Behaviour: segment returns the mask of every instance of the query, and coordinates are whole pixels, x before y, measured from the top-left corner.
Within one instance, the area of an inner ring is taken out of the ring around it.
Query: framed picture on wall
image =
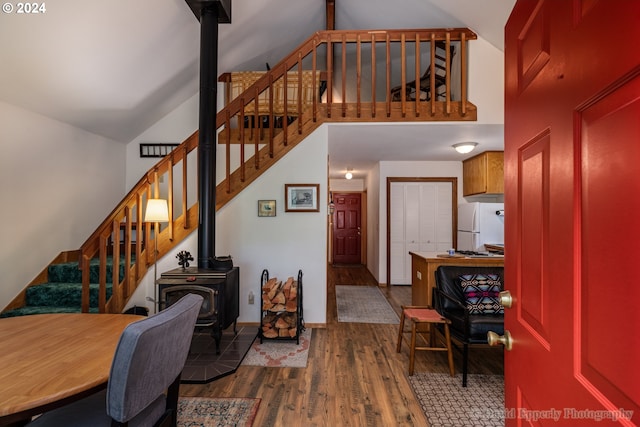
[[[258,200],[258,217],[276,217],[276,200]]]
[[[319,188],[319,184],[285,184],[285,212],[319,212],[318,198]]]

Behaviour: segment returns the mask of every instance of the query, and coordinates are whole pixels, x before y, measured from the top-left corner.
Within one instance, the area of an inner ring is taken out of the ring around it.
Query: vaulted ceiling
[[[58,0],[44,3],[47,11],[36,14],[0,13],[0,100],[124,143],[128,142],[198,91],[199,24],[184,0],[119,0],[99,1]],[[219,72],[265,69],[266,63],[274,64],[315,31],[325,29],[325,0],[232,0],[232,23],[219,25]],[[499,49],[503,49],[503,27],[516,0],[335,0],[336,29],[413,28],[468,27]]]

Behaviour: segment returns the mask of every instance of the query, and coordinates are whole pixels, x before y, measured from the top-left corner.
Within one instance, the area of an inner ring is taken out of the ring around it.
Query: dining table
[[[4,318],[0,318],[0,426],[22,425],[33,416],[64,405],[94,393],[106,387],[115,350],[122,332],[130,323],[144,318],[144,316],[121,314],[61,313],[57,314],[41,314]]]

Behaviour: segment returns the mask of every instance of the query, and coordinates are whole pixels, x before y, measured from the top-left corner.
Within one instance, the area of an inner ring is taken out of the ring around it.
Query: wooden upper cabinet
[[[463,195],[468,196],[484,194],[504,194],[504,156],[503,151],[487,151],[463,161]]]

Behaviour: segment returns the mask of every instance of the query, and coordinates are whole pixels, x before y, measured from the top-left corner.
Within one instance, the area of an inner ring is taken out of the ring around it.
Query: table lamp
[[[144,220],[146,222],[154,222],[154,283],[154,313],[157,313],[157,306],[158,302],[157,293],[157,256],[158,252],[157,245],[159,230],[159,222],[169,222],[169,217],[167,200],[163,199],[148,199],[146,209]]]

